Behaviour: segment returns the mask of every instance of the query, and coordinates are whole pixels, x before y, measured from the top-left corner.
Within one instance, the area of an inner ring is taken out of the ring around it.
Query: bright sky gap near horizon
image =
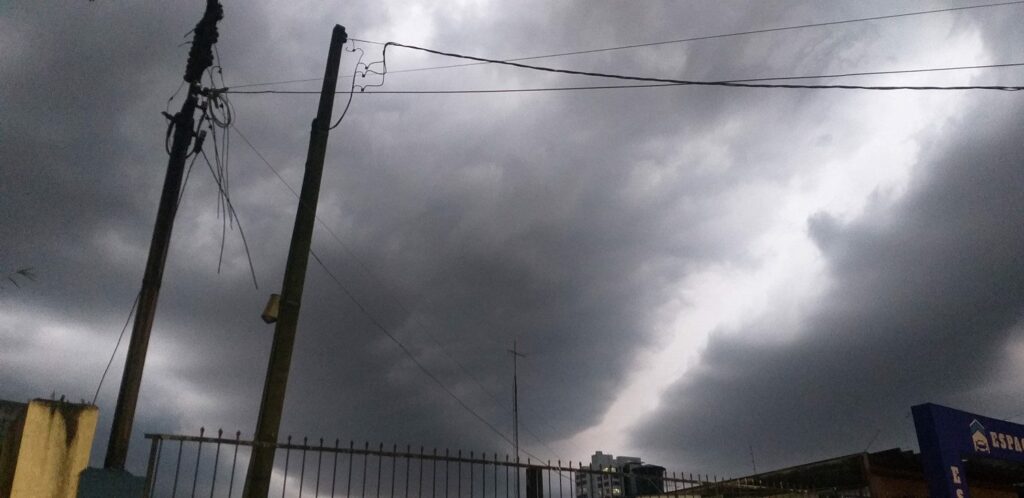
[[[666,92],[566,92],[477,96],[385,95],[356,100],[332,138],[313,249],[331,274],[311,265],[282,432],[499,451],[506,445],[450,399],[366,317],[378,321],[456,396],[506,434],[510,433],[511,361],[504,352],[515,338],[530,357],[519,363],[525,449],[544,458],[584,459],[594,450],[643,456],[646,461],[722,474],[750,473],[750,448],[763,469],[872,448],[915,447],[909,405],[934,401],[1000,417],[1020,417],[1024,346],[1020,318],[1024,305],[1022,94],[1010,92],[829,93],[680,87]],[[0,96],[8,118],[0,127],[0,271],[32,266],[38,280],[0,293],[0,397],[14,400],[57,393],[90,400],[140,281],[164,164],[162,110],[178,85],[187,47],[179,46],[202,6],[119,5],[101,0],[60,6],[11,4],[0,7]],[[201,426],[252,431],[271,333],[257,315],[279,283],[296,201],[281,182],[298,186],[313,107],[311,99],[234,98],[241,139],[231,140],[231,196],[249,241],[260,290],[254,290],[238,231],[229,231],[221,270],[216,186],[205,170],[194,170],[179,213],[139,407],[136,432],[194,432]],[[226,2],[218,49],[226,84],[282,80],[320,72],[331,25],[339,23],[363,37],[479,55],[549,53],[971,5],[967,2],[690,2],[527,4],[467,0],[440,6],[427,2],[326,3]],[[582,71],[702,80],[1004,64],[1023,60],[1019,4],[579,55],[538,64]],[[593,84],[588,78],[484,65],[458,69],[388,74],[381,90],[572,87]],[[1008,68],[850,77],[858,85],[1022,85],[1024,69]],[[398,69],[446,64],[442,57],[389,51]],[[99,397],[101,431],[108,429],[117,384],[108,380]],[[352,292],[357,304],[335,290],[334,276]],[[124,357],[118,355],[109,374],[118,378]],[[380,59],[370,46],[364,61]]]

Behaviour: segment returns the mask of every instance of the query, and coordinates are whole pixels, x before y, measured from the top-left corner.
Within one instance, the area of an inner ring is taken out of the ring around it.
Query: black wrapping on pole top
[[[334,28],[333,28],[335,33],[336,32],[340,31],[341,41],[342,44],[346,43],[348,39],[347,37],[347,33],[344,27],[344,26],[336,24]]]
[[[188,58],[184,79],[187,83],[198,84],[204,71],[213,64],[213,54],[212,47],[218,40],[219,34],[217,28],[217,22],[223,18],[223,7],[218,0],[207,0],[207,5],[203,16],[196,26],[193,31],[194,35]]]

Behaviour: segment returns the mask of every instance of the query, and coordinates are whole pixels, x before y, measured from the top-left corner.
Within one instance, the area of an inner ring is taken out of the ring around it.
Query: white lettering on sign
[[[956,465],[950,466],[950,471],[956,497],[959,498],[964,498],[965,493],[962,487],[963,485],[960,468]]]
[[[989,435],[992,447],[1003,449],[1019,453],[1024,453],[1024,440],[1017,436],[991,431],[990,430]]]

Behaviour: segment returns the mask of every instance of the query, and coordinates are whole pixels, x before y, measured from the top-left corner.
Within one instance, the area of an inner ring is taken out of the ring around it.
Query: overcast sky
[[[519,361],[522,441],[529,453],[546,459],[585,460],[595,451],[635,455],[673,470],[737,475],[824,458],[897,446],[916,450],[910,406],[931,401],[1000,418],[1024,417],[1024,164],[1024,94],[992,91],[894,92],[673,87],[540,93],[356,95],[347,116],[330,137],[313,248],[330,272],[449,389],[505,435],[511,435],[512,340],[527,356]],[[166,165],[164,112],[182,79],[189,33],[205,2],[81,2],[2,2],[0,21],[0,272],[33,267],[36,281],[0,282],[0,398],[18,400],[59,394],[90,401],[139,287]],[[145,432],[197,433],[200,426],[253,433],[273,329],[258,318],[268,295],[279,290],[295,209],[302,172],[316,95],[231,94],[230,195],[246,235],[259,288],[254,288],[239,230],[228,230],[219,273],[222,227],[214,179],[201,159],[192,171],[177,219],[138,407],[130,467],[139,473]],[[977,4],[965,1],[857,1],[427,2],[227,1],[218,50],[227,86],[321,77],[332,25],[343,24],[352,37],[504,59]],[[377,328],[319,264],[311,259],[281,434],[508,452],[508,443],[463,409]],[[536,65],[667,78],[716,80],[1024,62],[1023,5],[1010,5],[535,60]],[[388,74],[379,90],[498,89],[622,83],[490,65]],[[817,80],[870,85],[1024,85],[1024,69],[1006,68]],[[123,343],[97,400],[102,414],[92,463],[101,463],[124,359]],[[391,71],[463,62],[393,47],[387,53]],[[249,89],[319,90],[316,80]],[[381,59],[381,45],[354,42],[369,63]],[[281,174],[283,183],[241,138],[240,131]],[[357,55],[345,52],[342,71],[350,75]]]

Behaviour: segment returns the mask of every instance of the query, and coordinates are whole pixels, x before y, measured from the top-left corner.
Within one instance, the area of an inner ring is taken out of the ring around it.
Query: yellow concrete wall
[[[77,404],[47,400],[33,400],[28,405],[20,431],[20,440],[15,447],[4,448],[7,464],[3,471],[9,481],[10,498],[75,498],[78,489],[79,475],[88,465],[91,447],[98,419],[98,409],[95,405]]]

